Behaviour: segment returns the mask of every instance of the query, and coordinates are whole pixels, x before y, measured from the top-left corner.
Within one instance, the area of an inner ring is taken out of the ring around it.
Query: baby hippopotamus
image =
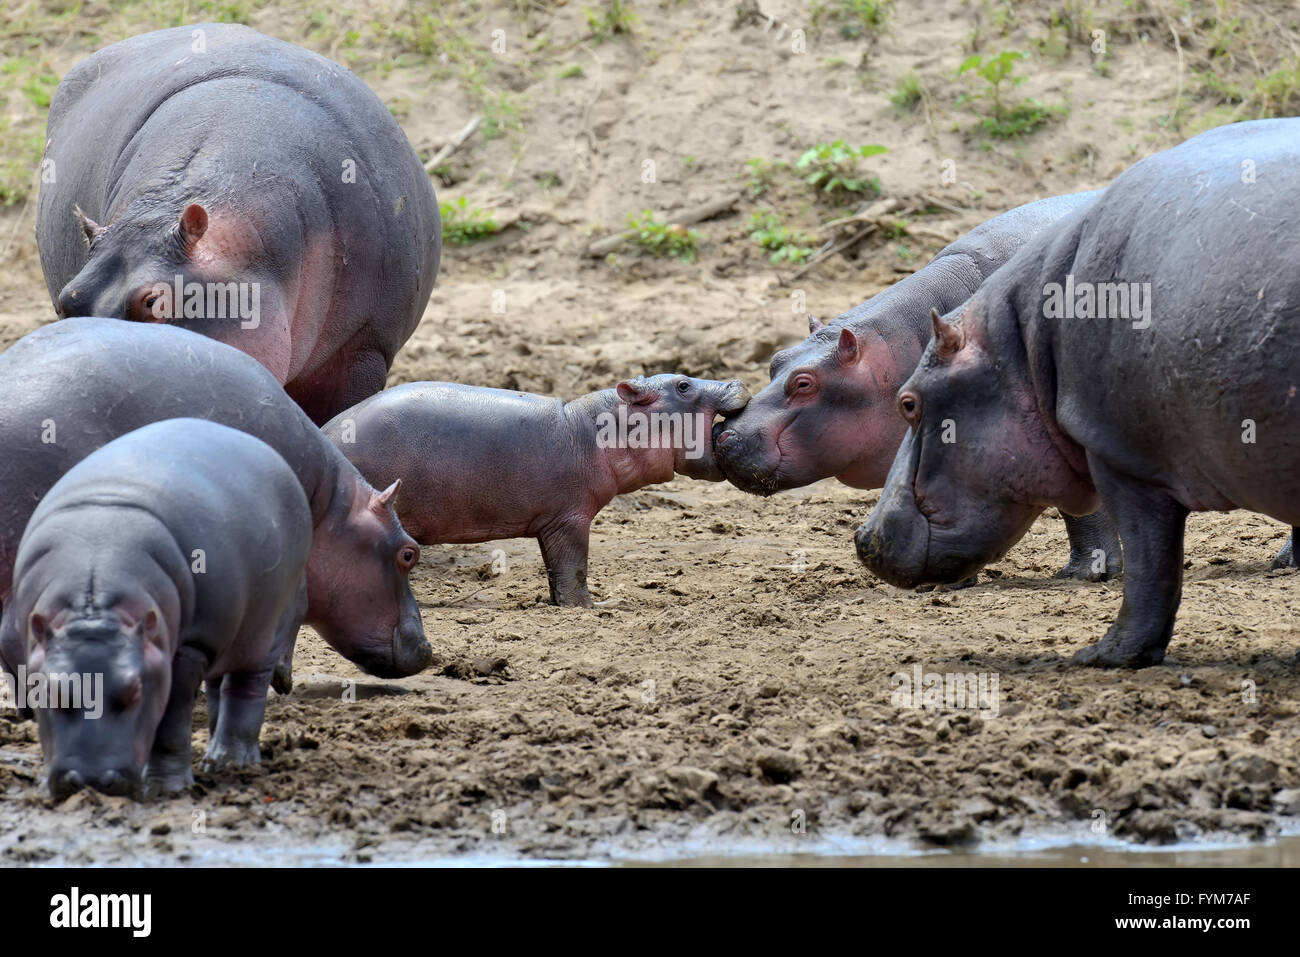
[[[259,761],[258,738],[273,670],[293,641],[306,609],[305,569],[312,538],[312,515],[300,481],[284,459],[267,444],[246,433],[205,420],[181,418],[155,423],[113,440],[74,466],[54,485],[35,510],[18,549],[12,601],[6,604],[3,627],[24,635],[27,682],[63,690],[80,681],[79,699],[34,702],[52,795],[62,797],[87,786],[112,794],[138,794],[146,778],[151,791],[173,792],[193,783],[190,761],[192,712],[199,683],[208,678],[211,737],[205,764],[240,766]],[[258,515],[258,521],[231,521],[238,515]]]
[[[552,601],[558,605],[592,607],[586,580],[590,523],[615,496],[671,480],[675,473],[716,482],[723,478],[712,455],[711,431],[715,416],[740,410],[750,397],[739,381],[722,382],[672,374],[636,378],[568,402],[540,395],[438,382],[413,383],[386,390],[345,411],[324,426],[325,433],[370,482],[390,475],[403,479],[394,504],[404,528],[420,543],[474,543],[517,537],[537,537],[547,570]]]

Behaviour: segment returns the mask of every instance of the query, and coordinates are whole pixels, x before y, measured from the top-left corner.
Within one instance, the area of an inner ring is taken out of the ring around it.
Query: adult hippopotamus
[[[209,767],[242,766],[260,760],[258,741],[273,669],[292,645],[306,606],[305,568],[312,537],[311,511],[298,477],[270,446],[249,434],[204,420],[171,418],[125,434],[82,459],[57,481],[37,506],[18,547],[12,595],[5,605],[0,643],[24,645],[27,681],[39,674],[50,689],[65,689],[71,680],[86,685],[74,700],[46,700],[35,707],[51,792],[57,799],[87,786],[109,794],[138,794],[146,780],[150,790],[173,792],[191,785],[191,717],[199,684],[207,678],[212,736],[204,761]]]
[[[440,220],[431,181],[389,110],[351,71],[314,53],[235,24],[201,24],[143,34],[102,49],[70,71],[57,88],[49,113],[45,161],[54,174],[40,190],[36,232],[45,279],[59,316],[98,316],[181,325],[239,348],[264,364],[317,424],[382,388],[395,353],[416,328],[435,282],[441,246]]]
[[[1095,202],[1100,190],[1052,197],[1015,208],[979,226],[942,250],[928,265],[827,324],[812,318],[809,338],[772,358],[769,384],[740,412],[715,426],[715,458],[729,480],[742,490],[761,495],[806,485],[832,476],[853,488],[880,489],[907,427],[897,414],[895,395],[915,367],[930,337],[930,309],[946,312],[965,302],[988,276],[1015,254],[1025,242],[1068,215]],[[1065,518],[1071,557],[1056,577],[1089,580],[1107,580],[1122,569],[1122,550],[1108,521],[1101,515]]]
[[[1010,549],[1045,506],[1084,515],[1102,503],[1113,516],[1124,543],[1126,567],[1122,608],[1104,639],[1074,656],[1081,664],[1143,666],[1163,661],[1181,596],[1184,524],[1189,511],[1246,508],[1300,524],[1300,379],[1294,357],[1300,334],[1300,234],[1300,119],[1281,119],[1235,124],[1208,132],[1131,166],[1093,205],[1030,242],[957,312],[933,319],[934,339],[898,397],[908,428],[877,507],[856,535],[857,552],[873,572],[898,585],[959,580]],[[954,422],[956,441],[941,441],[944,420]]]
[[[370,673],[389,678],[422,671],[432,656],[407,576],[419,557],[419,546],[402,528],[390,504],[397,486],[379,492],[372,488],[255,360],[214,340],[172,326],[129,324],[106,318],[73,318],[39,328],[0,355],[0,528],[0,605],[7,602],[18,543],[34,509],[57,479],[99,447],[131,431],[165,418],[192,417],[213,421],[254,435],[276,450],[297,475],[312,511],[313,537],[307,568],[308,605],[305,620],[334,648]],[[0,646],[0,657],[10,670],[22,663],[21,647]],[[266,521],[258,511],[228,515],[229,521],[256,524]],[[213,473],[232,467],[214,450],[208,462]]]
[[[591,607],[587,581],[589,527],[598,512],[617,495],[671,480],[675,473],[716,482],[723,478],[712,458],[711,429],[716,415],[738,410],[749,397],[741,383],[695,379],[684,375],[662,374],[628,380],[569,402],[539,395],[439,382],[412,383],[381,392],[328,423],[323,430],[370,481],[383,482],[389,475],[403,479],[394,504],[404,525],[420,543],[474,543],[514,537],[537,537],[547,571],[554,604]]]

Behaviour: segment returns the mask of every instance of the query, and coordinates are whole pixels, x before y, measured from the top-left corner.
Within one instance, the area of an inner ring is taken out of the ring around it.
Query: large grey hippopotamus
[[[407,577],[419,556],[419,546],[402,528],[390,504],[398,488],[374,490],[254,359],[211,339],[172,326],[130,324],[103,318],[72,318],[35,330],[0,355],[0,525],[0,604],[7,604],[18,543],[34,509],[58,478],[95,450],[122,435],[164,418],[191,417],[214,421],[256,436],[281,454],[297,476],[310,505],[314,531],[307,571],[308,604],[305,620],[336,650],[369,672],[382,677],[398,677],[422,671],[433,657]],[[11,671],[22,662],[22,648],[0,643],[0,659]],[[230,522],[261,523],[264,517],[254,511],[229,514]],[[213,473],[230,467],[215,450],[208,463]],[[287,675],[282,675],[276,688],[286,690]]]
[[[394,504],[404,525],[420,543],[474,543],[514,537],[536,537],[540,545],[554,604],[591,607],[587,571],[590,523],[615,496],[673,479],[674,473],[717,482],[723,477],[713,461],[711,431],[716,415],[740,409],[749,397],[741,383],[697,379],[683,375],[661,374],[629,380],[569,402],[539,395],[439,382],[412,383],[381,392],[326,424],[323,431],[371,482],[384,482],[389,475],[403,479]]]
[[[912,373],[931,335],[930,309],[948,312],[968,300],[982,282],[1032,238],[1064,217],[1095,202],[1100,190],[1053,197],[1020,206],[977,227],[940,251],[929,264],[852,310],[824,324],[812,318],[809,338],[772,358],[769,384],[741,411],[715,426],[715,456],[726,477],[739,488],[762,496],[832,477],[855,488],[881,488],[907,426],[897,414],[895,395],[901,383]],[[1071,557],[1056,577],[1096,580],[1108,579],[1122,569],[1121,547],[1103,512],[1091,516],[1065,517]]]
[[[138,794],[145,783],[151,791],[173,792],[191,785],[191,716],[200,682],[208,679],[211,741],[204,759],[207,767],[240,766],[259,761],[258,739],[273,669],[292,646],[307,603],[304,573],[312,537],[312,516],[302,486],[284,459],[265,443],[244,432],[203,420],[178,418],[151,424],[113,440],[77,463],[56,482],[36,508],[18,547],[13,591],[4,611],[4,630],[25,647],[27,678],[40,673],[50,688],[66,688],[69,680],[87,684],[71,701],[46,701],[35,709],[51,792],[57,799],[87,786],[109,794]]]
[[[961,580],[1011,547],[1047,505],[1077,516],[1104,504],[1124,541],[1126,568],[1122,609],[1103,640],[1076,653],[1076,663],[1139,667],[1163,661],[1181,597],[1184,525],[1188,511],[1250,508],[1294,525],[1300,522],[1300,379],[1294,356],[1300,336],[1300,173],[1300,119],[1278,119],[1236,124],[1213,130],[1133,165],[1091,206],[1031,241],[954,314],[933,318],[934,336],[917,369],[899,392],[899,407],[909,426],[879,503],[855,537],[859,556],[878,575],[901,586]],[[956,442],[941,442],[942,421],[955,422]]]
[[[68,72],[55,93],[49,113],[45,162],[53,175],[40,191],[36,232],[45,279],[59,316],[97,316],[180,325],[225,342],[259,359],[318,424],[382,388],[395,353],[415,329],[429,298],[438,268],[442,234],[431,180],[389,110],[356,75],[322,56],[238,25],[209,23],[148,33],[105,47]]]

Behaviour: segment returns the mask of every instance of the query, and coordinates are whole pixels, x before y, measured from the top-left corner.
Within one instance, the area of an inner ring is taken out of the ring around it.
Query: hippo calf
[[[1027,241],[1063,218],[1095,202],[1100,190],[1048,198],[1013,209],[975,228],[940,251],[930,263],[854,309],[826,323],[811,319],[809,338],[771,358],[770,383],[740,412],[715,426],[715,456],[726,477],[740,489],[763,496],[833,477],[854,488],[881,488],[907,427],[897,413],[895,393],[917,364],[931,335],[930,309],[946,312],[964,303],[988,276],[1015,254]],[[1122,569],[1121,546],[1103,512],[1088,516],[1065,516],[1071,556],[1056,577],[1089,580],[1108,580]]]
[[[25,644],[26,676],[44,675],[51,690],[79,680],[99,688],[77,707],[51,700],[35,708],[52,793],[57,799],[87,786],[111,794],[138,794],[145,778],[151,791],[172,792],[193,784],[190,756],[192,712],[200,681],[208,679],[211,738],[204,762],[209,766],[240,766],[259,761],[258,739],[273,669],[292,644],[306,608],[305,568],[312,537],[311,513],[303,489],[290,467],[269,445],[245,433],[200,419],[171,419],[130,432],[89,455],[60,478],[37,506],[21,541],[14,567],[14,587],[0,626],[6,640]],[[240,515],[256,515],[256,521],[231,521]]]
[[[1222,126],[1138,163],[1122,174],[1094,204],[1028,244],[953,315],[933,318],[934,336],[918,367],[899,393],[899,409],[910,426],[887,480],[881,501],[855,536],[859,555],[874,572],[900,586],[961,579],[1007,551],[1047,505],[1081,515],[1104,503],[1123,537],[1126,566],[1122,608],[1102,641],[1075,654],[1076,663],[1139,667],[1163,661],[1181,598],[1184,526],[1189,511],[1244,508],[1300,524],[1300,384],[1295,358],[1300,335],[1300,233],[1300,119],[1275,119]],[[955,422],[956,442],[941,441],[944,420]]]
[[[741,383],[695,379],[684,375],[662,374],[630,380],[569,402],[532,394],[438,382],[413,383],[386,390],[329,421],[323,431],[370,481],[382,482],[390,475],[403,478],[394,504],[405,528],[421,543],[473,543],[516,537],[537,537],[547,571],[554,604],[591,607],[587,582],[589,527],[598,512],[617,495],[673,479],[674,473],[717,482],[723,478],[712,457],[711,431],[715,416],[740,409],[749,397]]]
[[[353,72],[317,54],[238,25],[208,23],[147,33],[103,48],[68,72],[54,94],[48,119],[45,164],[56,173],[39,191],[36,233],[45,280],[59,316],[98,316],[181,325],[237,347],[263,363],[318,424],[383,387],[395,353],[415,329],[431,294],[441,251],[440,220],[431,181],[389,110]]]
[[[59,477],[100,447],[118,437],[159,420],[182,417],[212,420],[258,437],[289,463],[309,501],[314,531],[307,569],[308,606],[305,620],[336,650],[372,674],[392,678],[416,673],[428,665],[432,655],[407,577],[419,558],[419,546],[402,528],[390,504],[397,486],[376,492],[334,447],[261,365],[245,354],[206,337],[173,326],[132,324],[104,318],[71,318],[37,329],[0,354],[0,527],[0,605],[7,604],[18,542],[36,505]],[[21,647],[0,643],[0,661],[11,671],[26,660]],[[256,510],[230,513],[230,522],[256,525],[264,519]],[[213,474],[230,467],[214,449],[205,466]],[[288,690],[287,670],[277,678],[277,690]]]

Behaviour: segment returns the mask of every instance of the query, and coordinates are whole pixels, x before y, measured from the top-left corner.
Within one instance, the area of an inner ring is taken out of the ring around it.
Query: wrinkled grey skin
[[[57,174],[40,188],[36,236],[47,285],[59,316],[105,316],[134,321],[170,322],[223,341],[259,359],[318,424],[383,387],[395,353],[414,331],[429,299],[440,260],[441,234],[436,200],[428,175],[389,110],[357,76],[318,54],[234,24],[200,24],[143,34],[106,47],[73,68],[62,80],[50,106],[45,157]],[[154,284],[173,285],[178,274],[188,283],[250,283],[259,290],[256,328],[203,299],[196,316],[155,297]]]
[[[246,433],[201,419],[169,419],[129,433],[93,452],[63,475],[37,506],[20,543],[14,568],[14,588],[0,624],[0,644],[22,643],[29,673],[102,676],[102,696],[96,708],[36,708],[51,794],[59,799],[87,786],[106,793],[139,795],[146,780],[151,790],[167,794],[191,785],[191,715],[200,681],[208,679],[211,739],[204,761],[208,767],[243,766],[260,760],[258,740],[273,669],[292,645],[307,605],[305,569],[312,536],[311,510],[297,476],[272,448]]]
[[[403,531],[390,504],[396,489],[376,492],[319,431],[262,366],[248,356],[211,339],[172,326],[135,324],[100,318],[72,318],[37,329],[0,354],[0,526],[0,604],[7,603],[17,545],[35,506],[59,477],[92,452],[116,438],[155,421],[184,416],[211,420],[254,435],[275,449],[295,472],[311,507],[314,531],[308,567],[308,608],[305,620],[336,650],[374,675],[396,677],[416,673],[428,665],[432,655],[407,578],[419,555],[418,545]],[[11,670],[22,661],[22,648],[0,644],[0,662]],[[287,668],[277,678],[277,690],[288,691]],[[238,517],[247,522],[261,521],[255,512]],[[214,454],[211,469],[226,467]]]
[[[987,277],[1014,255],[1024,243],[1063,218],[1095,201],[1099,190],[1048,198],[1016,208],[979,226],[942,250],[929,264],[854,309],[824,324],[813,318],[808,339],[773,356],[769,384],[741,411],[715,427],[715,456],[730,482],[759,496],[806,485],[832,476],[854,488],[881,488],[907,428],[895,404],[898,388],[914,369],[931,336],[930,309],[948,312],[965,303]],[[1089,580],[1107,580],[1122,570],[1121,546],[1103,512],[1089,516],[1065,518],[1071,557],[1056,577]]]
[[[1140,667],[1163,661],[1181,596],[1184,524],[1188,511],[1250,508],[1294,525],[1300,522],[1300,407],[1295,357],[1300,334],[1300,233],[1300,119],[1239,123],[1211,131],[1138,163],[1119,177],[1098,202],[1027,245],[956,314],[934,320],[935,337],[899,399],[912,427],[898,453],[881,501],[855,537],[860,556],[873,571],[897,585],[958,580],[1007,551],[1047,505],[1078,515],[1104,502],[1125,541],[1124,604],[1104,639],[1074,656],[1082,664]],[[1150,282],[1153,300],[1149,328],[1136,328],[1130,319],[1047,319],[1044,306],[1047,284],[1064,284],[1068,273],[1077,283]],[[937,436],[944,418],[956,418],[959,442],[944,445]],[[1243,441],[1251,422],[1257,430],[1255,442]],[[1246,158],[1254,175],[1243,183]]]
[[[749,398],[741,383],[696,379],[682,375],[662,374],[630,380],[572,401],[524,393],[437,382],[412,383],[384,391],[328,422],[323,431],[367,478],[377,482],[392,474],[403,479],[394,505],[405,527],[421,544],[478,542],[515,537],[537,537],[548,573],[552,601],[559,605],[592,606],[587,581],[589,527],[598,512],[616,496],[681,475],[712,481],[723,479],[712,457],[711,429],[716,415],[740,409]],[[698,457],[682,447],[640,448],[601,447],[600,428],[603,414],[616,417],[621,406],[630,413],[698,416]]]

